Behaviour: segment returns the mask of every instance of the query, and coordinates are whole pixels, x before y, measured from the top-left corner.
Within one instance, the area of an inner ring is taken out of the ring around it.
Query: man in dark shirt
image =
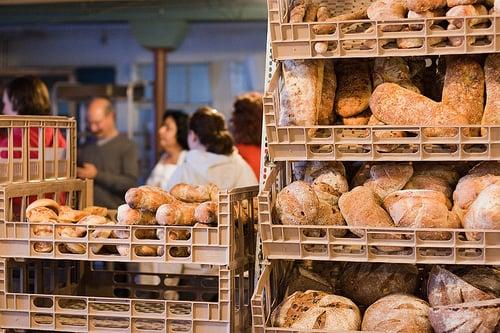
[[[81,166],[77,168],[77,177],[94,179],[94,204],[114,209],[124,202],[124,195],[129,188],[137,186],[139,170],[137,149],[134,143],[123,134],[119,133],[116,127],[116,116],[111,102],[104,98],[94,98],[89,105],[86,117],[88,128],[96,139],[92,142],[86,144],[78,150],[78,159]]]

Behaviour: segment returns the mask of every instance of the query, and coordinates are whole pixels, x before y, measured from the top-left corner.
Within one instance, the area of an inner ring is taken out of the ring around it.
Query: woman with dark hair
[[[152,171],[146,183],[149,185],[164,187],[177,167],[179,165],[183,163],[187,150],[189,150],[187,139],[189,130],[188,125],[188,115],[181,111],[173,110],[167,110],[163,116],[162,126],[159,128],[158,133],[159,144],[164,151],[160,159]]]
[[[186,155],[185,161],[175,171],[168,183],[165,189],[170,190],[175,184],[182,183],[187,183],[197,185],[203,185],[209,183],[213,183],[224,189],[254,185],[258,182],[251,168],[238,153],[237,149],[234,146],[232,137],[227,129],[224,117],[214,109],[206,106],[198,109],[190,118],[189,125],[188,143],[190,150]]]
[[[231,120],[231,127],[235,142],[239,152],[244,159],[252,168],[257,178],[259,178],[260,172],[261,147],[262,127],[263,109],[262,95],[257,92],[248,92],[237,97],[235,102]]]
[[[10,81],[5,88],[3,94],[3,114],[11,116],[16,115],[49,116],[51,111],[49,94],[46,86],[40,79],[33,76],[23,76]],[[45,128],[44,134],[45,140],[44,146],[48,148],[56,146],[63,149],[66,145],[66,140],[60,131],[57,131],[57,142],[54,142],[54,128]],[[39,135],[41,131],[38,127],[29,127],[29,148],[36,148],[39,146]],[[24,134],[22,128],[13,128],[11,134],[14,148],[22,147]],[[8,149],[1,149],[8,147],[8,138],[4,137],[0,143],[0,157],[3,158],[9,158],[8,153]],[[16,148],[13,153],[13,158],[19,159],[22,158],[22,151]],[[30,159],[38,159],[38,151],[30,149]]]

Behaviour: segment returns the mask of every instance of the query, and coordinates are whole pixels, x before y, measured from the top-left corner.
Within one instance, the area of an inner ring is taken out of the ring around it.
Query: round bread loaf
[[[272,321],[274,326],[278,327],[298,329],[348,330],[359,330],[361,322],[361,315],[357,306],[350,300],[344,297],[330,294],[319,291],[309,290],[305,292],[296,292],[284,300],[272,313]]]
[[[314,190],[310,185],[303,181],[294,181],[278,193],[276,203],[276,210],[279,218],[283,224],[302,225],[315,224],[319,206],[319,200]]]
[[[463,227],[467,229],[492,229],[496,230],[500,229],[500,179],[496,182],[488,186],[482,191],[480,193],[470,207],[463,219]],[[480,235],[471,232],[466,234],[467,239],[472,240],[480,240]]]
[[[363,263],[346,263],[340,279],[340,285],[345,296],[353,300],[356,304],[361,305],[368,306],[384,296],[397,293],[412,294],[416,290],[418,283],[418,270],[416,266],[408,264]]]
[[[369,307],[365,312],[362,324],[362,331],[373,331],[401,333],[411,333],[415,332],[424,333],[432,333],[431,325],[428,318],[429,306],[426,302],[414,296],[402,294],[393,294],[380,299]]]

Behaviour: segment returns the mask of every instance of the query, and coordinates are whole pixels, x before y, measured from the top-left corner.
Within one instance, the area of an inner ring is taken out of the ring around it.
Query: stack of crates
[[[75,209],[83,209],[93,204],[92,181],[76,179],[76,120],[63,117],[0,117],[0,331],[104,332],[243,332],[250,328],[250,299],[253,289],[254,254],[255,250],[254,201],[258,193],[258,187],[251,187],[219,191],[218,226],[155,226],[159,239],[145,239],[138,237],[136,232],[145,226],[137,225],[78,225],[87,230],[81,237],[66,237],[59,229],[69,225],[62,223],[27,223],[25,211],[27,206],[37,199],[49,198]],[[158,273],[150,267],[164,267],[170,264],[194,265],[204,273],[190,276]],[[106,230],[118,231],[129,236],[123,239],[94,237],[95,231]],[[137,249],[143,245],[157,247],[157,256],[142,256]],[[83,253],[70,253],[66,247],[68,243],[83,245]],[[39,252],[35,245],[42,242],[49,245],[50,251]],[[170,234],[184,231],[188,239],[176,240]],[[34,231],[45,225],[52,232],[39,234]],[[65,140],[50,140],[55,132]],[[171,283],[174,278],[182,283]]]
[[[265,75],[269,79],[264,96],[264,127],[267,146],[265,160],[269,162],[264,174],[259,195],[259,228],[263,258],[261,272],[252,300],[253,331],[257,333],[296,332],[296,329],[273,327],[271,314],[283,300],[287,287],[285,282],[291,268],[290,264],[297,260],[320,260],[324,261],[436,265],[500,265],[500,230],[476,230],[479,240],[466,240],[464,229],[367,228],[355,227],[364,237],[338,236],[339,229],[353,230],[348,226],[283,225],[277,218],[275,206],[278,192],[293,181],[293,162],[310,161],[374,162],[443,161],[500,161],[500,126],[477,125],[455,126],[458,135],[451,137],[426,137],[422,126],[381,126],[359,125],[279,126],[280,104],[280,92],[283,82],[281,60],[369,58],[392,56],[427,56],[500,52],[500,15],[481,16],[489,22],[484,27],[475,29],[466,24],[472,17],[457,17],[464,22],[461,30],[440,32],[430,31],[433,20],[429,18],[382,21],[371,20],[287,23],[292,0],[268,0],[268,61],[276,66],[272,74],[269,69]],[[321,5],[327,6],[333,16],[354,12],[366,7],[373,1],[340,1],[320,0]],[[428,37],[437,36],[474,36],[483,42],[470,43],[468,38],[457,48],[445,44],[430,46]],[[407,37],[422,39],[424,46],[414,49],[399,49],[394,40]],[[418,31],[385,32],[383,28],[386,24],[406,26],[410,23],[419,23],[422,28]],[[425,240],[420,235],[431,230],[448,231],[450,236],[447,240]],[[387,138],[379,135],[381,131],[404,131],[412,135]],[[315,34],[313,27],[332,24],[336,27],[326,34]],[[403,251],[387,252],[377,251],[379,246],[402,247]],[[472,137],[468,134],[471,128],[483,128],[482,136]],[[327,51],[320,54],[314,46],[318,43],[327,43]],[[382,149],[386,145],[398,145],[397,149]],[[363,29],[348,30],[355,24]],[[500,299],[495,299],[496,307],[500,307]],[[314,230],[316,237],[306,231]]]

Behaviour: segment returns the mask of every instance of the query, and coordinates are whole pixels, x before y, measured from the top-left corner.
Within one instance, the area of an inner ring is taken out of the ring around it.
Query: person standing
[[[93,99],[90,103],[87,111],[86,118],[88,128],[94,137],[93,141],[86,144],[78,150],[78,160],[77,177],[94,179],[94,204],[114,209],[124,202],[124,195],[128,189],[137,185],[139,171],[137,146],[125,135],[120,133],[116,127],[116,113],[109,99],[99,97]]]

